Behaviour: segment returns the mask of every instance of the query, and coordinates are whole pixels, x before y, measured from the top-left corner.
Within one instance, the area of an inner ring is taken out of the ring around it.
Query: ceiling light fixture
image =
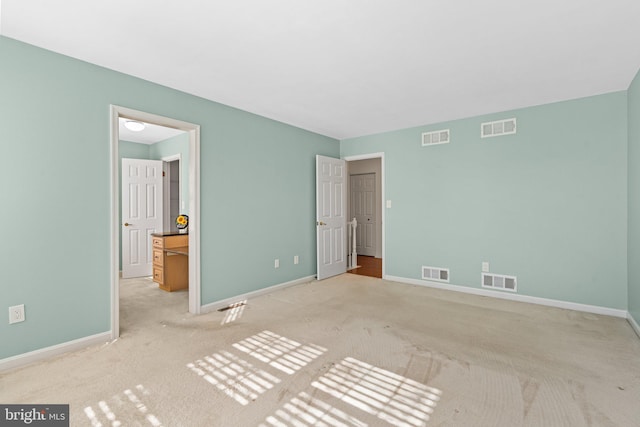
[[[139,132],[145,129],[146,125],[143,123],[139,121],[125,121],[124,126],[129,130],[135,132]]]

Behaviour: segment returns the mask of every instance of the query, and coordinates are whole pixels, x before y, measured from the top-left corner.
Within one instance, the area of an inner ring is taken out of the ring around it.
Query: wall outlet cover
[[[25,319],[24,304],[23,304],[15,306],[9,307],[9,323],[11,324],[21,322],[23,322]]]
[[[489,262],[482,262],[482,272],[489,272]]]

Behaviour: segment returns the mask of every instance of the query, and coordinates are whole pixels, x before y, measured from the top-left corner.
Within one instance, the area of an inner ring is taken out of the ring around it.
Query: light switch
[[[392,206],[392,202],[391,200],[387,200],[386,203],[386,208],[391,208]]]

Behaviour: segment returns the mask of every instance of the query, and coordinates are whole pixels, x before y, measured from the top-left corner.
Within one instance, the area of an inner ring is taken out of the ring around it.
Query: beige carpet
[[[194,316],[187,313],[187,293],[163,293],[148,278],[121,282],[121,338],[115,342],[91,348],[0,375],[0,403],[70,403],[72,426],[390,426],[640,426],[640,341],[625,320],[406,285],[347,274],[332,279],[300,285],[260,297],[227,311]]]

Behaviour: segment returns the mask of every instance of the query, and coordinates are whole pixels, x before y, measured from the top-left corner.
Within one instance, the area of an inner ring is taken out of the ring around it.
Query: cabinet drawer
[[[180,235],[176,235],[168,236],[164,238],[164,248],[168,248],[185,247],[189,245],[188,238],[188,234],[184,234]]]
[[[164,273],[163,268],[154,267],[153,270],[153,281],[163,285],[164,282]]]
[[[163,250],[154,249],[153,252],[153,264],[157,265],[158,266],[162,266],[163,264]]]
[[[156,248],[162,249],[164,245],[164,239],[161,237],[152,237],[152,245],[155,249]]]

